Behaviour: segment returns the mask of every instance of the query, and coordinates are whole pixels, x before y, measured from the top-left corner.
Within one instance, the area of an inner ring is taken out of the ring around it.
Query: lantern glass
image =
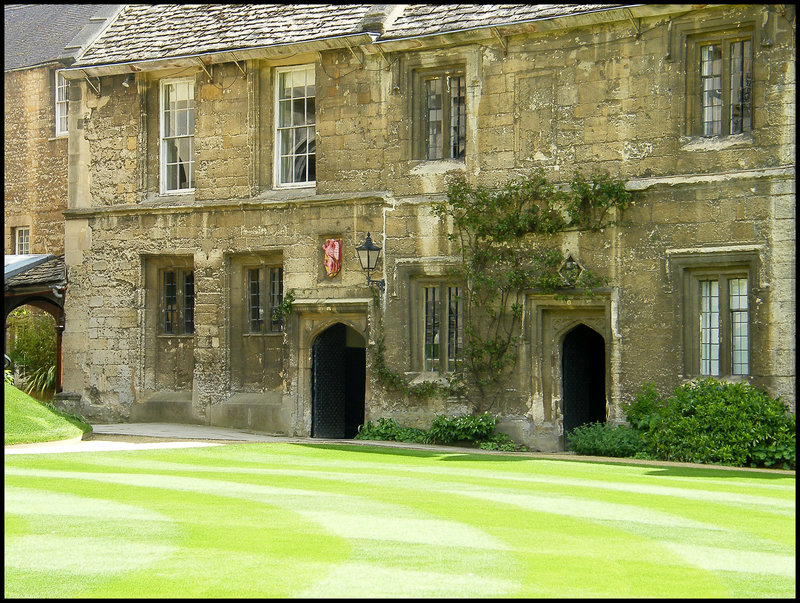
[[[373,244],[369,232],[364,244],[356,248],[356,249],[362,269],[368,271],[374,270],[377,264],[381,249]]]

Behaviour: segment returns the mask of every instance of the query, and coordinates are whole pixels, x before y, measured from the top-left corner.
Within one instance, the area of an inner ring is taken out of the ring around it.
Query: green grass
[[[91,427],[75,417],[59,411],[51,406],[41,403],[12,385],[4,383],[4,445],[24,443],[31,443],[55,441],[80,437],[83,433],[91,431]]]
[[[5,463],[5,597],[727,597],[795,597],[795,478],[793,474],[633,464],[581,462],[508,455],[401,450],[374,446],[268,443],[163,450],[7,455]]]

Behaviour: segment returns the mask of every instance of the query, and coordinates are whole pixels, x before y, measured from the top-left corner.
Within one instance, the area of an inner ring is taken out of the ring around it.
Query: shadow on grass
[[[424,458],[440,457],[442,461],[498,462],[515,461],[542,461],[571,463],[578,462],[589,464],[606,465],[611,464],[615,465],[650,469],[645,475],[672,477],[681,477],[748,478],[769,480],[790,477],[794,474],[776,470],[773,474],[771,469],[761,468],[757,471],[736,467],[715,467],[699,464],[690,467],[680,466],[649,466],[647,461],[637,462],[628,462],[617,457],[610,457],[606,460],[583,458],[578,455],[568,459],[562,458],[534,457],[516,453],[498,454],[466,453],[460,450],[431,450],[363,444],[329,444],[299,443],[293,445],[359,453]]]
[[[698,466],[697,468],[675,467],[667,467],[655,469],[647,473],[647,475],[674,477],[694,477],[737,478],[746,477],[750,479],[761,479],[770,480],[782,478],[795,477],[789,473],[784,472],[778,473],[779,472],[772,473],[770,469],[763,468],[758,471],[750,471],[738,470],[742,468],[732,467],[729,469],[717,469]]]
[[[294,445],[305,447],[312,447],[316,449],[344,450],[357,453],[426,458],[443,457],[439,460],[446,461],[508,461],[537,460],[530,457],[505,455],[495,454],[465,453],[459,450],[426,450],[413,448],[387,447],[378,445],[344,444],[310,444],[300,443]]]
[[[608,457],[608,460],[598,460],[594,458],[582,458],[576,455],[574,459],[555,458],[550,460],[554,462],[579,462],[587,464],[607,465],[611,464],[621,466],[651,469],[645,474],[652,476],[679,477],[700,477],[739,478],[744,477],[756,479],[773,479],[793,477],[793,473],[761,467],[756,469],[728,466],[713,466],[698,464],[691,466],[659,466],[651,465],[646,459],[639,462],[628,462],[619,457]],[[653,461],[652,463],[668,462],[667,461]]]

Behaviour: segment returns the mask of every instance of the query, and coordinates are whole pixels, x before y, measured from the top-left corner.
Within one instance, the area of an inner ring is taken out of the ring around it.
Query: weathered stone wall
[[[389,366],[410,380],[427,379],[415,358],[418,278],[445,278],[457,255],[444,224],[432,215],[429,204],[444,197],[446,173],[459,169],[475,183],[493,186],[529,169],[541,167],[554,181],[566,183],[575,171],[603,170],[628,180],[638,199],[622,216],[624,224],[595,233],[564,233],[555,242],[586,268],[608,278],[608,285],[590,300],[564,301],[531,293],[526,297],[519,359],[502,408],[503,429],[541,450],[561,447],[561,341],[570,328],[583,322],[602,335],[606,344],[608,420],[624,421],[621,405],[651,380],[664,392],[697,375],[687,372],[685,307],[690,303],[681,276],[686,262],[724,256],[735,265],[752,256],[751,381],[794,405],[795,353],[794,35],[789,21],[772,18],[767,44],[759,7],[712,7],[676,17],[672,30],[664,17],[509,36],[507,53],[489,32],[483,43],[389,52],[386,60],[378,54],[334,50],[321,52],[317,66],[317,188],[272,190],[273,67],[282,63],[248,60],[245,71],[231,63],[180,73],[196,77],[196,189],[191,195],[158,195],[158,81],[176,71],[138,74],[138,90],[122,88],[120,77],[104,77],[103,98],[84,97],[85,139],[73,140],[76,160],[71,175],[72,189],[92,192],[68,211],[70,284],[65,337],[65,388],[83,394],[84,414],[107,420],[161,416],[168,409],[186,420],[308,435],[310,420],[310,345],[318,332],[340,320],[367,339],[367,421],[391,414],[406,423],[423,426],[436,414],[473,411],[475,402],[434,398],[410,401],[382,388],[370,368],[381,321]],[[686,36],[708,24],[753,27],[753,132],[709,140],[687,136]],[[282,258],[285,291],[294,291],[296,302],[279,351],[263,365],[274,371],[262,389],[236,386],[231,364],[242,358],[231,321],[241,320],[230,292],[241,290],[242,259],[256,254]],[[160,339],[148,322],[156,311],[145,268],[148,261],[167,262],[182,257],[194,267],[196,294],[192,385],[176,392],[156,391],[157,372],[175,370],[151,360]],[[467,149],[465,162],[413,159],[414,70],[453,64],[461,65],[467,81]],[[375,301],[354,253],[368,231],[383,251],[380,268],[388,290]],[[325,275],[321,245],[327,237],[343,239],[343,269],[333,280]],[[298,57],[298,64],[316,59],[317,54]]]
[[[67,205],[67,137],[55,137],[54,70],[50,67],[5,71],[4,90],[4,236],[6,253],[14,253],[13,229],[22,226],[30,227],[30,253],[64,253],[64,225],[62,211]]]

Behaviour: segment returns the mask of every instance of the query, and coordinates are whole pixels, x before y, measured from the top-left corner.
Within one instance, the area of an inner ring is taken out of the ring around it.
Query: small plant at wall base
[[[433,211],[440,219],[454,227],[449,239],[456,243],[462,261],[453,271],[454,278],[465,284],[463,365],[470,384],[477,390],[478,412],[496,407],[505,390],[504,383],[516,361],[524,294],[530,292],[547,293],[582,292],[589,295],[606,281],[588,270],[558,271],[567,263],[553,236],[568,231],[595,231],[619,222],[610,219],[632,202],[632,194],[626,190],[625,182],[600,173],[593,174],[587,179],[576,171],[567,189],[561,189],[546,179],[541,169],[525,177],[509,180],[498,191],[470,184],[463,174],[455,174],[448,180],[447,200],[433,205]]]
[[[381,417],[375,423],[368,421],[360,427],[355,439],[365,440],[394,441],[445,445],[460,444],[473,445],[485,450],[516,451],[528,450],[524,445],[517,445],[505,434],[495,432],[497,417],[487,413],[475,415],[459,415],[455,416],[439,415],[433,420],[429,430],[400,426],[394,418]]]

